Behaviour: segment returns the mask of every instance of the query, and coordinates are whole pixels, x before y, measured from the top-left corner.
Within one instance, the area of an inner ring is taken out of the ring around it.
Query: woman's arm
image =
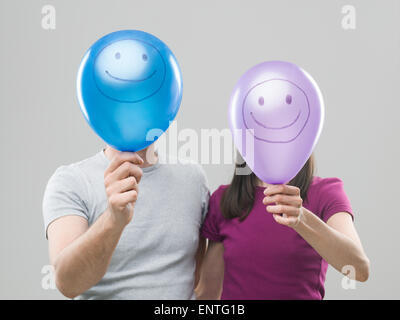
[[[203,237],[200,234],[199,238],[199,242],[197,251],[195,257],[195,279],[194,284],[195,292],[199,283],[201,270],[205,255],[207,246],[207,240]]]
[[[349,277],[355,276],[355,280],[365,282],[369,276],[369,261],[363,250],[362,246],[350,215],[345,212],[340,212],[335,214],[325,223],[310,211],[302,207],[303,213],[302,218],[298,224],[294,228],[326,261],[339,271],[343,273],[343,267],[348,266],[352,266],[355,271],[354,275],[349,274]]]
[[[222,292],[223,279],[224,275],[224,262],[223,258],[224,248],[222,243],[208,240],[208,246],[204,260],[202,264],[200,275],[200,280],[198,285],[196,289],[196,295],[198,300],[219,300]]]
[[[274,219],[279,223],[293,228],[297,232],[330,264],[340,272],[344,273],[343,267],[350,266],[354,268],[356,274],[347,274],[352,277],[359,281],[366,281],[369,276],[369,261],[364,251],[350,215],[345,212],[339,212],[331,216],[326,223],[310,211],[302,207],[302,200],[300,196],[300,191],[297,187],[285,185],[269,185],[264,193],[266,196],[262,202],[267,205],[267,211],[273,214]],[[276,205],[268,205],[268,204],[276,203]]]

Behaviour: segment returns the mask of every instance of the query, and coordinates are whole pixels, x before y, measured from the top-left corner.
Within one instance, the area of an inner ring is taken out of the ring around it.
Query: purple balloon
[[[241,77],[236,85],[231,97],[229,111],[230,128],[233,134],[235,145],[252,170],[262,181],[273,184],[281,184],[289,182],[301,169],[311,154],[318,140],[323,126],[324,112],[324,105],[322,95],[314,79],[304,70],[292,63],[279,61],[262,62],[251,68]]]

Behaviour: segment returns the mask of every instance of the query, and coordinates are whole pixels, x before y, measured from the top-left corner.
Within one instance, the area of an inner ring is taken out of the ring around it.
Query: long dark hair
[[[226,219],[238,218],[242,222],[249,214],[253,207],[255,196],[255,191],[257,184],[257,176],[252,172],[246,175],[236,175],[236,169],[231,183],[223,193],[220,204],[220,208],[223,215]],[[312,181],[314,175],[315,165],[314,157],[312,154],[305,164],[299,172],[288,184],[299,188],[301,197],[305,201],[307,197],[308,188]],[[240,164],[236,164],[236,168],[246,168],[246,164],[244,161]]]

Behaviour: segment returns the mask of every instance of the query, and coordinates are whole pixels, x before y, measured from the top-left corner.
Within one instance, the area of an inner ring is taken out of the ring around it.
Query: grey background
[[[1,149],[0,168],[0,299],[21,298],[62,298],[56,290],[45,290],[41,288],[42,266],[48,264],[47,245],[43,231],[41,204],[44,187],[49,177],[59,165],[74,162],[92,155],[104,145],[85,122],[78,107],[75,92],[76,71],[84,51],[102,35],[120,29],[141,29],[156,35],[168,44],[175,54],[183,71],[184,95],[178,118],[178,129],[227,128],[227,103],[232,89],[239,76],[251,66],[262,61],[275,59],[292,61],[307,70],[320,85],[326,102],[326,123],[316,150],[319,175],[342,177],[356,213],[356,225],[372,265],[370,280],[353,290],[344,290],[341,286],[342,276],[330,267],[326,283],[326,299],[400,299],[398,273],[400,262],[398,191],[400,154],[399,149],[399,59],[400,1],[305,1],[187,1],[181,0],[147,1],[79,1],[1,0],[0,5],[0,140]],[[232,168],[228,165],[205,165],[212,190],[230,179]],[[53,4],[57,10],[56,30],[46,31],[41,28],[41,9],[44,4]],[[342,30],[342,5],[353,4],[357,11],[357,30]]]

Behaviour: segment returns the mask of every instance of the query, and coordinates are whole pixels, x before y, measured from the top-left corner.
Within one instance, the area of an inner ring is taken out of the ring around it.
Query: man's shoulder
[[[106,157],[103,152],[104,151],[100,151],[92,156],[79,161],[71,164],[70,166],[78,168],[83,171],[92,170],[96,168],[98,168],[103,169],[107,167],[108,163],[108,161]]]
[[[93,172],[100,170],[104,170],[106,163],[106,158],[102,159],[100,152],[92,156],[78,161],[67,164],[60,165],[53,174],[52,179],[61,177],[68,178],[73,180],[80,179],[84,176]]]
[[[168,155],[164,158],[160,158],[160,165],[161,165],[170,170],[177,171],[182,171],[191,172],[199,174],[203,174],[205,172],[204,171],[201,165],[196,161],[188,159],[185,159],[173,157]]]
[[[197,162],[192,160],[177,158],[168,155],[160,158],[160,164],[163,168],[165,170],[169,172],[175,176],[181,176],[187,179],[193,179],[202,181],[206,181],[206,175],[204,170],[202,166]]]
[[[158,177],[165,183],[164,186],[172,189],[178,197],[184,197],[179,199],[192,201],[188,199],[193,199],[193,196],[200,200],[205,209],[209,196],[209,190],[208,179],[202,166],[198,162],[185,159],[175,159],[169,156],[168,159],[160,159],[161,173]]]

